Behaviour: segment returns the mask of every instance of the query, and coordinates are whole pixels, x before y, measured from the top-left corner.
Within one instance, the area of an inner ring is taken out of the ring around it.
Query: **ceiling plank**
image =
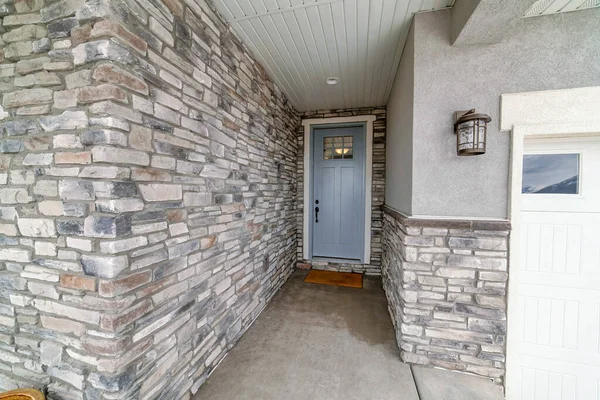
[[[386,80],[384,74],[384,69],[387,61],[390,57],[388,55],[388,45],[392,40],[392,31],[396,16],[396,12],[399,2],[391,0],[385,0],[382,5],[382,9],[377,52],[378,51],[377,62],[372,73],[377,77],[374,80],[371,90],[371,95],[369,100],[369,104],[383,104],[380,95],[382,85],[382,81]]]
[[[325,100],[325,94],[320,86],[316,83],[314,78],[318,73],[318,68],[315,63],[309,52],[308,47],[303,35],[295,12],[287,13],[280,14],[285,21],[291,37],[296,38],[294,42],[300,56],[301,63],[310,78],[311,83],[318,90],[313,90],[310,94],[307,90],[303,94],[306,101],[311,101],[313,96]]]
[[[348,94],[346,98],[349,104],[355,107],[358,103],[358,70],[359,66],[358,62],[359,58],[358,39],[357,22],[358,24],[358,11],[356,3],[357,0],[346,0],[344,3],[344,21],[346,33],[346,41],[348,49],[347,51],[348,55],[347,68],[348,72],[346,76],[342,76],[341,78],[344,82]]]
[[[255,48],[255,54],[260,54],[260,56],[264,61],[263,67],[269,71],[271,76],[276,77],[278,82],[282,87],[287,96],[295,103],[301,105],[303,104],[300,98],[297,97],[296,93],[293,89],[293,87],[281,70],[278,64],[268,50],[250,23],[246,21],[237,25],[240,31],[247,39],[246,44],[249,44]]]
[[[255,7],[254,6],[252,1],[248,0],[236,0],[240,8],[243,12],[245,17],[254,17],[258,14]],[[243,18],[237,18],[240,19],[245,19]],[[256,3],[260,3],[260,1]]]
[[[320,8],[306,8],[302,10],[306,13],[313,38],[315,42],[316,51],[322,66],[322,72],[323,74],[319,83],[324,82],[329,77],[333,76],[335,72],[332,65],[330,52],[327,45]],[[333,97],[331,91],[326,89],[327,97],[328,99]]]
[[[421,6],[419,10],[420,11],[431,11],[435,8],[434,7],[435,0],[422,0]]]
[[[309,57],[315,66],[316,74],[314,77],[316,83],[324,82],[327,77],[327,70],[326,72],[324,61],[321,56],[319,50],[319,43],[318,43],[310,22],[308,12],[309,9],[299,9],[294,12],[297,18],[303,38],[306,44],[309,55]],[[330,103],[329,99],[329,95],[326,91],[322,101],[316,100],[320,104],[325,103],[328,108]]]
[[[383,4],[383,0],[371,0],[370,9],[370,13],[367,48],[366,66],[364,80],[365,78],[365,84],[363,96],[363,104],[367,104],[371,103],[371,99],[374,82],[374,76],[373,72],[378,62],[378,57],[380,57],[379,46],[382,20]]]
[[[562,11],[565,12],[575,11],[585,4],[589,0],[571,0],[569,4],[564,7]]]
[[[319,6],[319,12],[324,39],[324,46],[327,52],[330,68],[329,77],[339,77],[342,75],[341,70],[341,64],[334,26],[335,22],[333,17],[332,4]],[[346,103],[342,86],[343,82],[341,82],[336,85],[328,85],[324,82],[321,82],[325,89],[337,98],[339,98],[344,107],[346,107]]]
[[[245,6],[244,10],[249,9],[244,16],[226,21],[230,23],[239,22],[250,19],[265,16],[263,15],[270,14],[297,10],[304,9],[309,9],[322,4],[326,4],[343,1],[344,0],[321,0],[317,2],[312,2],[286,8],[287,9],[278,9],[271,11],[264,11],[259,13],[253,10],[252,5],[255,2],[250,2],[250,0],[235,0],[238,1],[242,1]],[[250,7],[247,6],[250,5]]]
[[[350,65],[349,58],[349,50],[345,19],[346,17],[344,3],[334,3],[331,5],[333,22],[333,27],[335,34],[336,49],[338,56],[340,70],[339,75],[341,78],[339,85],[342,91],[343,101],[344,108],[348,108],[350,103],[352,79],[345,79],[349,76],[349,69]]]
[[[270,12],[281,9],[280,5],[278,4],[276,0],[262,0],[262,4],[265,6],[262,9],[266,10],[260,12]],[[290,8],[288,7],[283,7],[286,8]]]
[[[366,68],[366,60],[368,57],[368,44],[370,25],[371,20],[370,15],[370,4],[371,0],[357,0],[356,4],[357,8],[357,16],[361,16],[357,25],[357,47],[358,51],[357,74],[353,79],[356,79],[357,83],[356,104],[357,107],[364,107],[365,79],[367,71]]]
[[[554,0],[546,9],[543,14],[549,14],[556,13],[562,10],[570,1],[571,0]]]
[[[386,82],[386,91],[385,100],[389,98],[401,58],[409,32],[413,17],[414,14],[420,10],[421,6],[421,0],[411,0],[410,1],[402,28],[399,40],[398,40],[393,63],[392,66],[392,72]]]
[[[308,74],[303,60],[298,49],[295,38],[291,34],[285,21],[281,13],[263,18],[267,31],[272,30],[277,32],[277,35],[272,35],[272,39],[276,44],[277,47],[284,47],[286,60],[292,65],[292,73],[295,73],[294,79],[298,88],[297,96],[306,100],[308,94],[315,93],[314,83],[311,75]]]
[[[386,95],[388,82],[394,78],[390,75],[395,75],[395,71],[392,70],[393,64],[403,27],[406,23],[406,15],[408,10],[409,2],[395,2],[395,9],[392,24],[391,24],[385,52],[384,62],[382,66],[381,75],[382,79],[379,86],[378,102],[384,105],[387,99]]]
[[[280,65],[280,69],[285,76],[295,92],[298,98],[302,98],[303,89],[303,84],[299,82],[299,75],[298,66],[294,63],[289,51],[289,45],[281,41],[281,35],[277,30],[272,22],[271,16],[260,17],[249,21],[260,38],[272,56]]]

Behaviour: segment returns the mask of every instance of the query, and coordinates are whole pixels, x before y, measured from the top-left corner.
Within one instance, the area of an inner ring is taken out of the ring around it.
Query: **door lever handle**
[[[315,207],[315,222],[318,223],[318,217],[319,207]]]

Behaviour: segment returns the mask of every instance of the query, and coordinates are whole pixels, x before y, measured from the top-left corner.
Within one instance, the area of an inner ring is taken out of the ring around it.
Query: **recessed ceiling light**
[[[339,81],[340,80],[336,77],[330,77],[326,79],[326,83],[330,85],[336,85]]]

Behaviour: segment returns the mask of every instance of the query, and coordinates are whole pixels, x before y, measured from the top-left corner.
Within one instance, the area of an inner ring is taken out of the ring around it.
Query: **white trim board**
[[[512,366],[516,363],[517,336],[514,329],[518,326],[515,317],[519,312],[517,294],[519,279],[520,245],[520,219],[524,142],[525,138],[564,138],[600,136],[600,87],[594,87],[501,95],[501,115],[500,120],[501,130],[512,130],[509,190],[508,215],[511,221],[512,228],[510,239],[507,323],[508,321],[507,338],[506,386],[507,400],[512,400],[513,386],[516,381],[517,370]]]
[[[376,115],[365,115],[361,116],[307,119],[301,120],[304,127],[304,176],[303,183],[304,187],[303,196],[304,201],[303,214],[303,259],[309,260],[310,228],[310,216],[308,204],[312,182],[311,166],[312,160],[312,143],[311,126],[316,125],[334,124],[355,123],[365,123],[366,129],[365,180],[364,250],[364,255],[363,264],[370,264],[371,251],[372,185],[372,179],[373,167],[372,163],[373,151],[373,123],[376,119]]]

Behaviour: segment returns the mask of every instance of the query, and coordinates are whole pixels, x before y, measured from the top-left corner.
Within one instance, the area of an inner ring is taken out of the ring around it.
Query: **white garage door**
[[[516,282],[511,282],[511,295],[516,296],[518,307],[512,308],[513,316],[509,311],[508,399],[513,400],[589,400],[600,400],[600,140],[579,138],[567,141],[563,140],[538,139],[525,142],[523,164],[523,188],[521,198],[519,259]]]

